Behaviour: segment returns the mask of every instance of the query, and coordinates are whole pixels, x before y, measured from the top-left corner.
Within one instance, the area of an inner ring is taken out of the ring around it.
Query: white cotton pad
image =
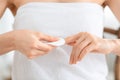
[[[47,44],[54,46],[61,46],[65,44],[65,40],[63,38],[59,38],[59,40],[54,42],[48,42]]]

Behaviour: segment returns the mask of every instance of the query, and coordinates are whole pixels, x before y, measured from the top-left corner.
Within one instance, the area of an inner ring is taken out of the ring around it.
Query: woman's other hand
[[[66,43],[69,45],[73,46],[73,48],[70,58],[70,64],[76,64],[76,62],[81,60],[87,53],[92,52],[103,53],[107,54],[111,52],[113,48],[113,46],[110,46],[115,44],[112,44],[110,40],[100,38],[96,36],[86,32],[81,32],[77,34],[66,38]]]

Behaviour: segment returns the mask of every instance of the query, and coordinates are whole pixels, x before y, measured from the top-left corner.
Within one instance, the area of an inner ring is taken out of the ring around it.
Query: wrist
[[[110,47],[110,53],[113,53],[115,49],[115,46],[116,48],[113,38],[112,40],[110,39],[106,39],[108,40],[108,44],[111,44],[109,45]]]
[[[99,50],[103,53],[108,54],[112,52],[113,52],[115,45],[112,40],[108,39],[101,39],[100,43],[101,41],[100,48]]]
[[[13,31],[9,31],[11,32],[8,32],[4,34],[6,39],[7,44],[8,42],[8,46],[10,50],[10,51],[15,50],[15,46],[14,41],[15,43],[15,37],[14,39],[15,35],[14,37],[15,32]]]
[[[120,55],[120,40],[119,39],[115,39],[110,41],[113,43],[112,47],[113,45],[112,53],[117,54],[115,55]]]

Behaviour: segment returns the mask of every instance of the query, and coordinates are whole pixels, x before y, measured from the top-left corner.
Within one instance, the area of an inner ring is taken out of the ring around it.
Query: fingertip
[[[67,44],[71,43],[71,37],[67,37],[66,39],[65,37],[65,43]]]

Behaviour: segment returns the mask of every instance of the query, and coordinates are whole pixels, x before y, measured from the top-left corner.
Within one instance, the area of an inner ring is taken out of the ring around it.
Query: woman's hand
[[[43,42],[43,41],[47,41],[50,42],[58,40],[58,38],[47,35],[39,32],[37,32],[26,30],[17,30],[13,32],[14,40],[15,51],[16,50],[18,50],[19,51],[25,55],[29,58],[35,58],[35,57],[43,55],[47,53],[53,49],[55,47],[46,44],[44,43]]]
[[[113,46],[111,45],[113,45],[110,40],[103,39],[98,37],[86,32],[81,32],[77,34],[66,38],[66,43],[69,45],[73,46],[73,48],[70,58],[70,62],[71,64],[75,64],[76,62],[81,60],[86,54],[90,52],[105,53],[106,54],[111,52],[113,48]]]

